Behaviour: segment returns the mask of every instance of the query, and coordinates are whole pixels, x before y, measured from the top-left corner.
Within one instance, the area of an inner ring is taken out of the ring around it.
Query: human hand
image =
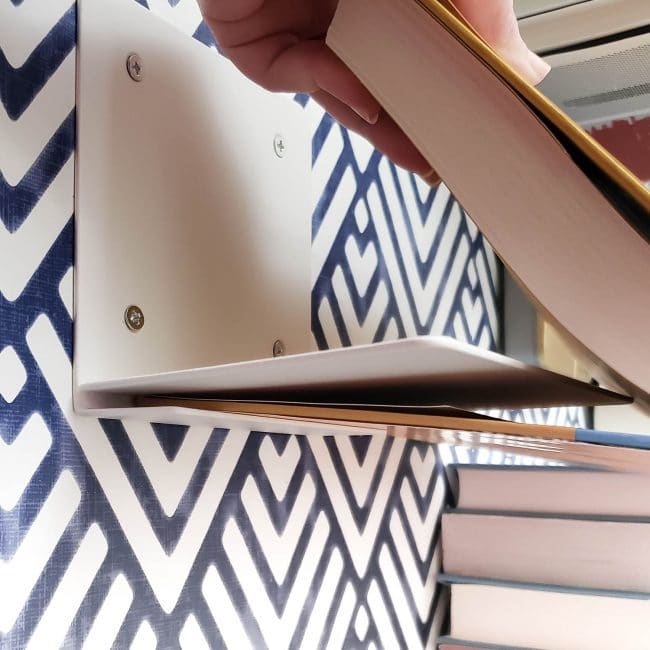
[[[343,125],[360,134],[399,165],[417,173],[430,182],[437,180],[436,174],[408,138],[382,108],[377,101],[349,69],[325,44],[325,37],[337,5],[337,0],[199,0],[204,17],[225,54],[249,78],[271,91],[307,93]],[[539,83],[550,68],[526,47],[519,33],[512,0],[455,0],[455,5],[480,34],[516,69],[532,83]]]

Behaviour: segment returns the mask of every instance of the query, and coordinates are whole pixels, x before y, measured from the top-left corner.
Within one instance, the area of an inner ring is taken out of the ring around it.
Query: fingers
[[[456,0],[455,4],[468,21],[485,40],[516,70],[533,85],[540,83],[550,70],[550,66],[528,48],[524,42],[520,34],[512,0]]]
[[[299,90],[314,93],[320,90],[324,91],[349,107],[368,123],[373,124],[377,121],[382,107],[346,65],[321,41],[312,40],[301,42],[283,52],[273,61],[267,72],[270,83],[284,85],[297,84]]]
[[[375,147],[390,158],[395,163],[422,176],[429,183],[435,185],[438,180],[430,165],[396,124],[384,111],[381,111],[375,124],[370,124],[361,118],[345,104],[325,91],[320,90],[313,93],[312,97],[329,113],[344,126],[368,139]]]
[[[381,108],[377,101],[349,69],[325,44],[322,40],[301,40],[289,33],[282,33],[261,38],[241,46],[223,48],[225,52],[247,76],[271,91],[312,93],[322,90],[335,97],[348,106],[362,118],[371,124],[377,121]]]
[[[399,165],[423,176],[428,183],[435,185],[439,180],[430,165],[354,74],[325,44],[323,37],[336,5],[336,0],[319,0],[313,3],[297,0],[274,5],[264,0],[199,0],[203,14],[213,30],[223,51],[246,76],[271,91],[308,93],[342,124],[365,137],[377,148]]]
[[[442,182],[441,178],[438,174],[434,169],[430,169],[430,171],[426,173],[421,175],[422,180],[423,180],[432,187],[436,187]]]
[[[301,41],[289,34],[279,34],[257,40],[244,46],[227,48],[226,52],[246,75],[269,90],[287,92],[307,92],[339,122],[368,139],[372,144],[392,159],[397,164],[428,178],[426,180],[435,184],[438,176],[431,174],[431,167],[401,130],[381,108],[378,102],[355,76],[322,41]]]

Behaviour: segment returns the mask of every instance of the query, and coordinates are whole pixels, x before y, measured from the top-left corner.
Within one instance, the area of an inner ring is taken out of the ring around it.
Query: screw
[[[282,134],[276,134],[273,141],[273,145],[275,153],[279,158],[283,158],[285,155],[287,147],[284,138]]]
[[[282,340],[279,339],[274,342],[273,347],[273,357],[283,356],[285,353],[285,346]]]
[[[126,67],[129,75],[133,81],[140,82],[143,76],[143,67],[141,57],[137,53],[133,53],[128,56],[126,63]]]
[[[126,325],[131,332],[138,332],[144,325],[144,315],[141,309],[135,305],[131,305],[125,310],[124,319]]]

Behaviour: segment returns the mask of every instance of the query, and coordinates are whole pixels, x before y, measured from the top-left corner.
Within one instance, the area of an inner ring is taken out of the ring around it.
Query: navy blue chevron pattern
[[[58,174],[63,166],[70,158],[74,151],[75,116],[73,110],[56,131],[39,156],[17,185],[11,186],[0,172],[0,203],[3,207],[2,220],[6,228],[12,233],[21,226],[52,181]]]
[[[72,5],[35,49],[24,64],[17,71],[13,68],[0,48],[0,99],[9,117],[14,120],[19,118],[74,47],[76,40],[75,28],[76,22],[75,18],[76,6]]]
[[[347,436],[302,438],[249,431],[159,425],[135,421],[101,421],[77,416],[71,407],[74,148],[75,110],[73,96],[77,6],[70,0],[13,1],[0,6],[0,450],[0,648],[249,648],[432,648],[446,611],[445,594],[437,588],[439,515],[446,502],[448,486],[439,450],[430,445],[391,438]],[[444,333],[493,349],[499,341],[497,261],[482,237],[444,187],[433,190],[397,168],[355,136],[345,131],[306,97],[297,98],[312,126],[314,196],[312,326],[317,346],[328,347],[427,333]],[[211,47],[216,45],[193,0],[133,0],[177,24],[187,35]],[[580,410],[510,414],[521,419],[580,421]]]

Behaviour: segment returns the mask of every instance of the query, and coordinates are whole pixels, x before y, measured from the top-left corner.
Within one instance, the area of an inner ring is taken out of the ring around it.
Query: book
[[[602,516],[650,517],[650,475],[637,473],[598,472],[572,467],[505,466],[501,467],[482,465],[455,465],[454,469],[458,487],[457,507],[462,510],[507,511],[514,513],[539,512],[550,514],[574,514]]]
[[[453,574],[518,582],[532,582],[595,589],[630,591],[650,593],[650,567],[647,561],[650,550],[650,519],[638,520],[605,518],[601,517],[529,515],[456,510],[444,513],[442,519],[443,571]],[[552,482],[554,474],[549,474],[546,481]]]
[[[509,646],[479,643],[465,641],[447,636],[439,637],[438,650],[472,650],[476,649],[487,650],[533,650],[530,648],[526,648],[522,646]]]
[[[456,430],[519,436],[531,436],[553,440],[574,440],[588,432],[569,427],[548,425],[525,424],[484,416],[477,413],[449,407],[366,404],[352,404],[320,402],[316,403],[271,401],[240,401],[182,396],[142,396],[137,399],[137,405],[145,407],[170,406],[210,411],[294,420],[340,423],[351,426],[359,425],[374,426],[380,431],[392,426],[420,427],[426,429]]]
[[[326,39],[329,45],[370,90],[437,171],[512,272],[551,321],[591,356],[593,375],[606,382],[620,384],[645,404],[650,404],[650,351],[646,325],[650,320],[650,192],[641,181],[504,62],[467,24],[447,0],[341,0]]]
[[[145,395],[135,397],[135,406],[147,408],[181,409],[187,411],[228,414],[244,417],[250,426],[263,426],[270,422],[285,424],[290,428],[297,423],[312,423],[343,426],[351,432],[358,428],[365,433],[378,433],[452,447],[467,447],[491,449],[558,462],[609,469],[629,473],[650,473],[650,435],[606,432],[566,426],[530,424],[489,417],[475,413],[466,413],[446,407],[415,407],[374,404],[333,404],[326,401],[315,403],[271,401],[238,401],[200,397],[192,395]],[[156,418],[165,416],[158,410]]]
[[[553,586],[471,579],[455,576],[442,576],[442,580],[451,585],[451,636],[460,640],[496,645],[500,647],[525,647],[543,650],[612,650],[650,650],[650,637],[647,633],[648,620],[650,620],[650,594],[572,589]]]

